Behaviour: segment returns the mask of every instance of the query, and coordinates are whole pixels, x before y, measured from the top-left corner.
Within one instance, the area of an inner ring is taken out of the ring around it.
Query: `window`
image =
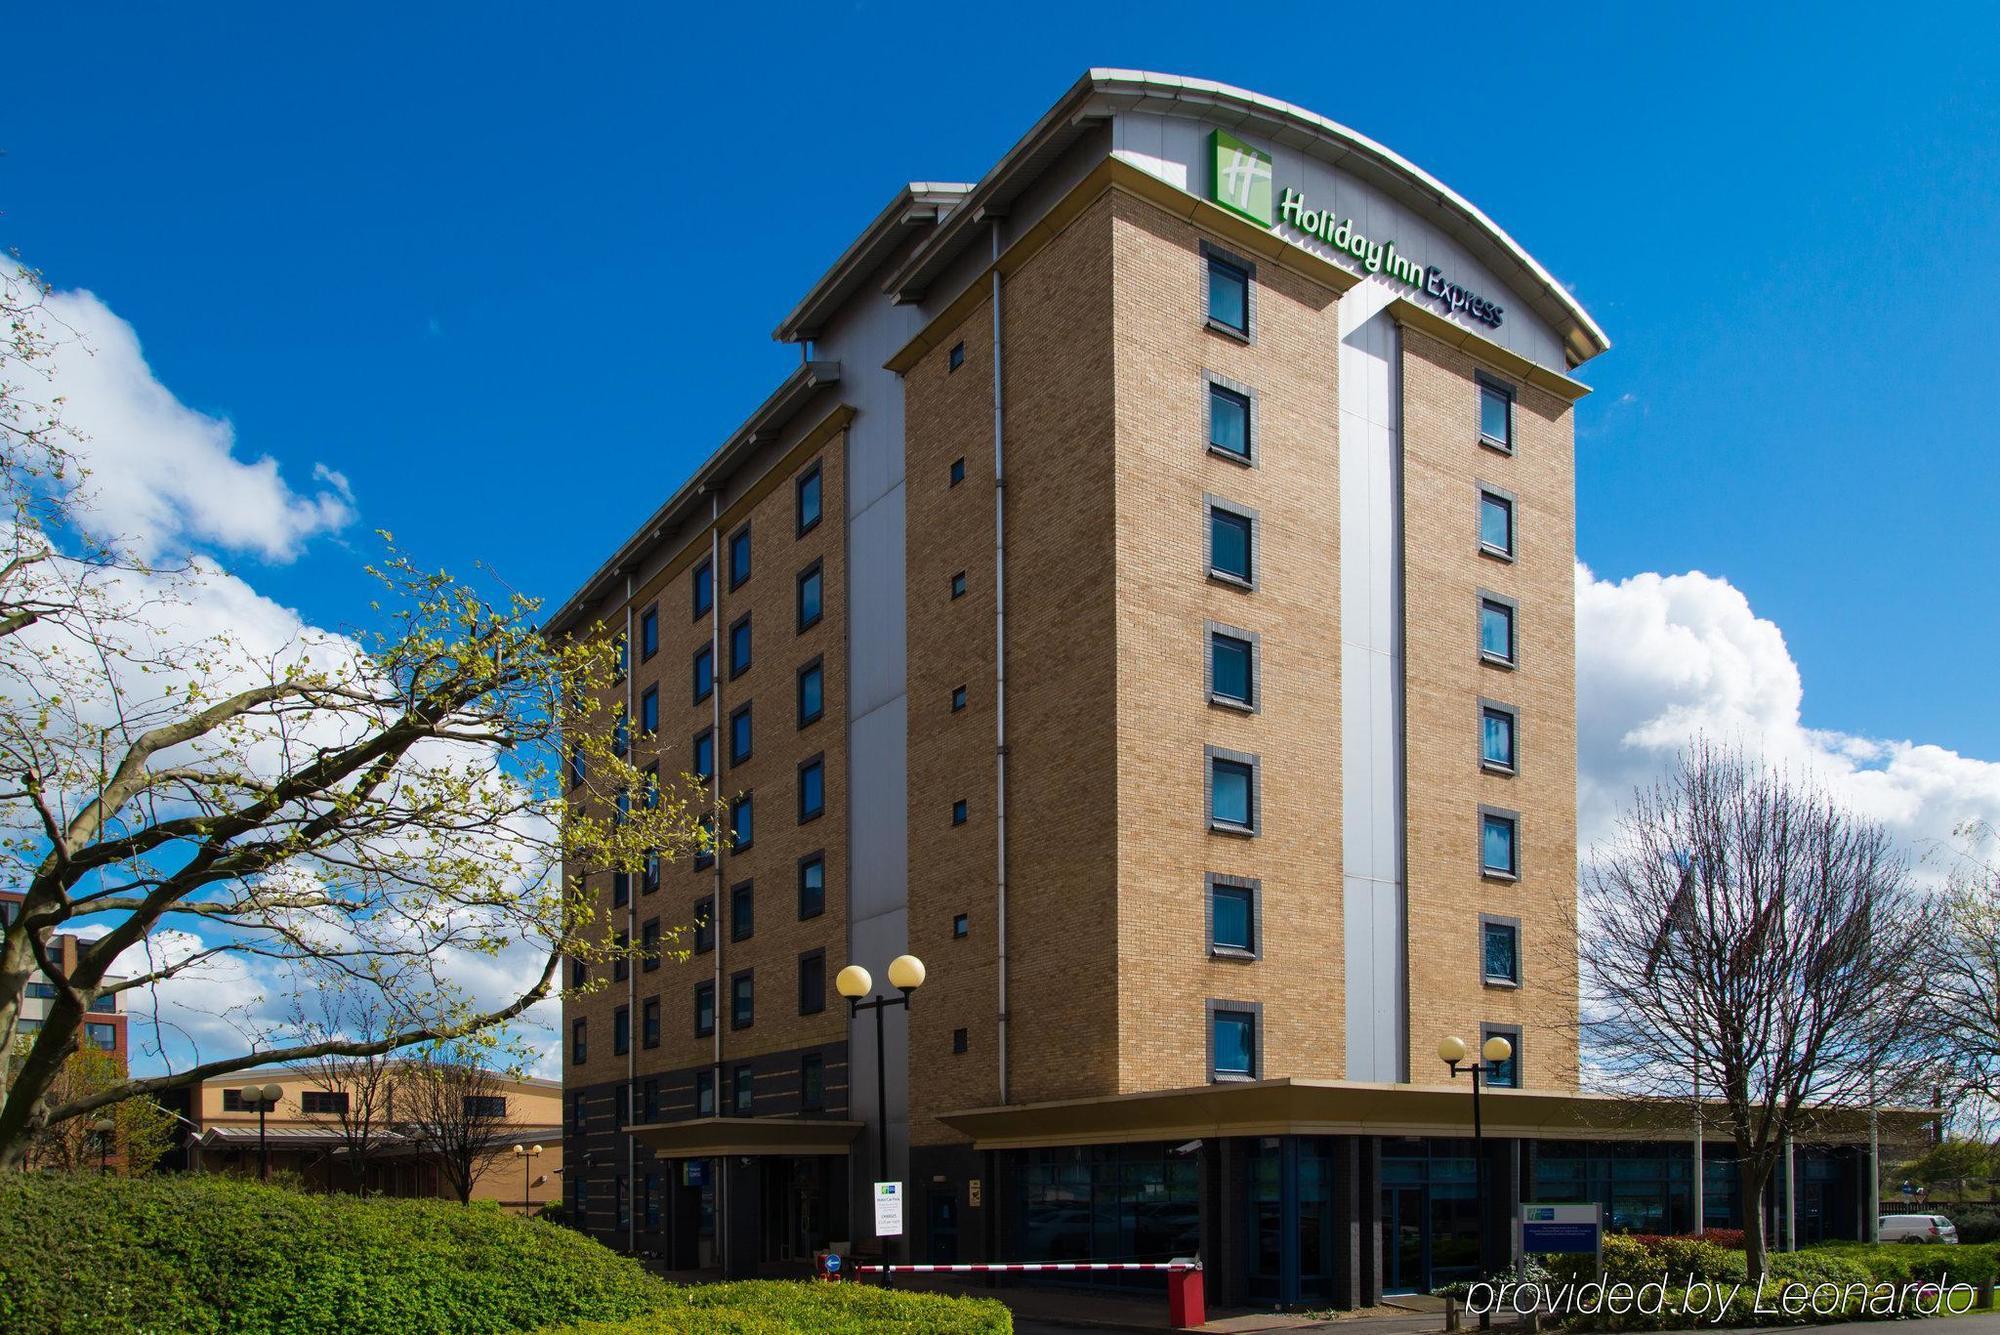
[[[798,820],[801,825],[817,818],[824,812],[824,765],[822,757],[816,756],[798,766]]]
[[[650,1169],[644,1173],[640,1183],[640,1216],[646,1229],[650,1231],[657,1231],[661,1223],[661,1208],[658,1170]],[[649,1122],[657,1119],[648,1117]]]
[[[1253,458],[1252,400],[1249,390],[1223,383],[1211,375],[1209,382],[1209,443],[1212,450],[1243,462],[1250,462]]]
[[[822,478],[821,465],[815,463],[798,478],[795,489],[796,509],[796,534],[801,537],[818,525],[822,517]]]
[[[1482,976],[1486,983],[1510,986],[1518,985],[1520,980],[1519,936],[1520,930],[1518,920],[1487,915],[1480,915]]]
[[[1206,877],[1209,899],[1209,948],[1211,956],[1254,959],[1260,957],[1258,911],[1262,887],[1257,879],[1210,873]]]
[[[712,731],[705,730],[693,738],[692,751],[692,772],[694,776],[705,782],[712,779],[715,774],[714,740]]]
[[[695,1109],[697,1117],[713,1117],[716,1111],[715,1102],[715,1076],[713,1070],[704,1069],[697,1072],[695,1078]]]
[[[800,859],[798,864],[797,903],[798,917],[802,920],[818,916],[825,910],[825,861],[823,853],[815,852]]]
[[[569,749],[567,768],[567,785],[572,790],[584,783],[587,771],[585,755],[580,742],[572,742]]]
[[[1515,505],[1512,493],[1482,485],[1478,488],[1478,549],[1484,554],[1508,560],[1513,560],[1515,537],[1514,523]]]
[[[115,994],[102,993],[92,997],[87,1006],[88,1011],[95,1013],[115,1013],[117,1009],[117,999]]]
[[[954,600],[964,596],[967,590],[966,572],[960,571],[951,576],[949,587],[949,597]]]
[[[623,681],[629,669],[629,644],[625,635],[621,632],[615,639],[616,657],[615,680]]]
[[[714,850],[716,845],[713,814],[705,813],[698,818],[697,823],[701,838],[694,856],[694,866],[698,870],[713,866],[715,858]]]
[[[645,1000],[642,1006],[642,1047],[652,1049],[659,1047],[661,1035],[661,1024],[660,1001],[656,996]],[[649,1121],[654,1119],[649,1115]]]
[[[745,525],[729,538],[728,551],[729,586],[733,591],[747,581],[751,573],[751,537],[749,525]]]
[[[1480,762],[1483,769],[1512,775],[1516,770],[1518,714],[1515,708],[1483,699],[1480,703]]]
[[[732,888],[730,895],[731,941],[743,941],[754,934],[754,882],[744,882]]]
[[[629,976],[630,963],[629,950],[630,945],[628,933],[621,929],[613,935],[613,946],[616,953],[613,962],[613,981],[625,981]]]
[[[1257,638],[1255,634],[1209,622],[1208,698],[1212,702],[1248,709],[1256,709],[1255,690]]]
[[[497,1095],[471,1094],[463,1096],[461,1108],[463,1116],[469,1119],[504,1119],[507,1114],[507,1101],[505,1096]]]
[[[714,683],[714,663],[712,646],[704,644],[695,651],[692,661],[692,697],[695,704],[707,699],[712,692]]]
[[[90,1042],[103,1051],[117,1051],[117,1030],[115,1025],[91,1022],[85,1024],[86,1037]]]
[[[222,1109],[227,1112],[241,1112],[246,1111],[242,1096],[243,1092],[240,1088],[228,1088],[223,1091]]]
[[[1479,649],[1482,660],[1502,666],[1514,666],[1516,662],[1516,603],[1499,595],[1481,592],[1479,604]]]
[[[1207,317],[1209,325],[1247,338],[1250,331],[1250,274],[1247,268],[1210,250],[1207,256]]]
[[[730,715],[730,762],[733,767],[748,762],[752,754],[752,706],[746,703]]]
[[[33,1018],[22,1018],[17,1021],[17,1033],[24,1035],[33,1035],[39,1032],[43,1024],[42,1020]]]
[[[732,1115],[747,1117],[753,1115],[754,1099],[754,1069],[746,1064],[736,1066],[732,1073]]]
[[[614,1041],[614,1055],[624,1055],[628,1053],[630,1042],[630,1022],[629,1009],[623,1005],[614,1009],[613,1019]]]
[[[953,1030],[952,1045],[953,1054],[962,1054],[967,1052],[969,1048],[969,1031],[963,1027]]]
[[[754,810],[752,795],[746,794],[731,801],[730,810],[731,852],[741,852],[752,847]]]
[[[969,915],[960,913],[954,916],[952,928],[952,934],[954,938],[966,938],[969,934]]]
[[[950,700],[950,707],[952,713],[961,712],[966,708],[968,700],[967,686],[961,685],[952,689]]]
[[[1209,827],[1213,830],[1243,834],[1255,834],[1257,830],[1256,760],[1253,756],[1210,748],[1207,752],[1209,771]]]
[[[704,896],[696,901],[693,908],[693,949],[696,954],[706,953],[714,948],[715,938],[714,900],[712,896]]]
[[[642,694],[640,704],[640,727],[642,734],[649,737],[657,734],[659,725],[659,704],[657,687],[648,687]]]
[[[349,1108],[349,1095],[347,1091],[306,1090],[300,1096],[301,1112],[306,1115],[345,1115]]]
[[[823,669],[821,660],[816,659],[799,670],[797,681],[797,709],[798,725],[802,728],[820,719],[823,715],[824,697]]]
[[[712,564],[708,558],[703,558],[693,569],[692,584],[693,617],[697,620],[710,611],[713,605],[714,586]]]
[[[628,754],[630,743],[630,725],[628,715],[621,709],[615,724],[612,746],[613,755],[622,759]]]
[[[797,628],[801,633],[820,621],[823,610],[822,570],[819,562],[815,562],[797,577]]]
[[[823,951],[813,951],[798,957],[798,994],[799,1014],[804,1015],[815,1014],[824,1011],[826,1003],[825,957]]]
[[[1258,1008],[1254,1003],[1246,1005],[1210,1002],[1210,1056],[1211,1078],[1218,1081],[1256,1079],[1258,1071]]]
[[[1482,1029],[1481,1047],[1488,1038],[1499,1037],[1507,1039],[1513,1051],[1505,1062],[1489,1064],[1486,1082],[1490,1087],[1511,1088],[1520,1088],[1521,1036],[1519,1028],[1514,1026],[1484,1025]]]
[[[588,979],[588,964],[582,957],[572,957],[570,966],[571,982],[571,988],[581,988],[587,985]]]
[[[571,1047],[571,1061],[577,1065],[586,1062],[588,1049],[587,1040],[587,1020],[579,1018],[572,1022]]]
[[[647,851],[642,866],[642,893],[649,894],[657,892],[661,883],[662,857],[658,849]]]
[[[951,818],[951,825],[956,826],[962,825],[967,822],[969,814],[968,804],[965,799],[959,799],[953,803]]]
[[[1481,872],[1488,876],[1513,879],[1519,876],[1518,813],[1483,807],[1480,811],[1481,833]]]
[[[951,348],[948,357],[948,373],[955,372],[963,365],[965,358],[965,345],[961,340]]]
[[[732,679],[740,675],[750,667],[752,658],[751,617],[747,614],[731,625],[729,637],[729,671]]]
[[[1209,496],[1206,501],[1209,529],[1208,570],[1212,577],[1249,588],[1255,588],[1254,563],[1254,512],[1237,509]]]
[[[657,606],[647,608],[640,618],[640,639],[641,661],[647,661],[657,654],[659,647],[659,626]]]
[[[965,458],[959,457],[952,462],[949,468],[949,486],[954,487],[962,483],[966,475]]]
[[[641,966],[642,971],[650,972],[659,970],[661,960],[660,942],[661,938],[661,929],[659,920],[655,918],[647,921],[642,927],[641,942],[642,961]]]
[[[577,1092],[572,1095],[570,1107],[570,1125],[572,1130],[580,1132],[584,1129],[587,1119],[586,1095],[581,1092]]]
[[[733,976],[731,980],[731,1016],[732,1028],[739,1029],[750,1027],[754,1021],[754,981],[752,971],[744,971]]]
[[[40,1000],[55,1000],[59,994],[54,984],[41,980],[32,980],[26,984],[25,994],[28,998]]]
[[[715,1024],[715,994],[713,982],[702,982],[696,986],[694,1000],[695,1022],[695,1032],[697,1037],[713,1035]]]
[[[802,1112],[819,1112],[824,1110],[824,1059],[819,1053],[802,1055],[800,1062],[800,1103]]]
[[[1478,383],[1479,405],[1479,430],[1481,443],[1508,453],[1513,451],[1512,426],[1513,392],[1505,386],[1481,376]]]
[[[641,1118],[647,1123],[654,1123],[659,1120],[660,1098],[660,1081],[656,1078],[649,1078],[643,1082],[642,1089]],[[650,1003],[657,1013],[657,1001]]]

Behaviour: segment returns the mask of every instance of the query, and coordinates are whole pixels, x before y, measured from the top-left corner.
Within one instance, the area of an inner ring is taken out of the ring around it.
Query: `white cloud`
[[[288,562],[313,535],[340,529],[353,517],[346,480],[328,470],[314,479],[327,487],[308,496],[292,490],[272,457],[239,457],[235,429],[229,421],[189,408],[153,375],[135,330],[90,291],[78,289],[49,293],[42,310],[54,347],[49,363],[54,392],[66,396],[65,419],[85,437],[79,448],[91,472],[92,524],[99,536],[127,541],[148,558],[196,544]]]
[[[1580,562],[1576,569],[1578,608],[1579,835],[1584,849],[1610,832],[1635,788],[1657,778],[1684,744],[1703,732],[1818,780],[1857,812],[1883,823],[1916,857],[1949,840],[1955,827],[1974,817],[2000,824],[2000,764],[1964,756],[1942,746],[1807,728],[1802,721],[1803,681],[1778,626],[1754,612],[1745,596],[1726,580],[1698,572],[1676,575],[1640,574],[1621,581],[1599,580]]]

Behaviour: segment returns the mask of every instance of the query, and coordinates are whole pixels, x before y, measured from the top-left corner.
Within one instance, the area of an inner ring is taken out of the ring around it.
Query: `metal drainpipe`
[[[719,811],[722,744],[722,686],[720,634],[721,598],[719,521],[720,492],[712,489],[709,575],[711,582],[711,810],[714,829],[713,882],[710,913],[714,961],[712,979],[712,1086],[715,1115],[720,1116],[724,1094],[722,1078],[723,1038],[722,1009],[725,998],[722,990],[724,937],[720,929],[721,911],[724,905],[724,815]],[[716,1159],[717,1196],[716,1235],[717,1256],[727,1274],[728,1220],[729,1206],[725,1157]]]
[[[629,760],[633,757],[637,743],[634,728],[634,685],[635,665],[632,642],[632,600],[634,589],[633,577],[628,570],[625,577],[624,637],[621,652],[624,662],[624,714]],[[639,1047],[633,1040],[632,1023],[637,1011],[636,990],[638,971],[627,961],[627,1080],[620,1096],[624,1102],[621,1124],[627,1128],[631,1125],[633,1089],[636,1081],[636,1053]],[[636,1250],[636,1228],[638,1212],[636,1208],[635,1143],[628,1129],[625,1136],[626,1164],[626,1206],[628,1214],[628,1253]],[[637,939],[636,902],[628,873],[626,913],[628,946]]]
[[[1004,532],[1005,495],[1002,330],[1002,282],[998,264],[1001,251],[1001,222],[996,217],[991,226],[992,265],[991,270],[994,483],[996,652],[995,665],[997,871],[996,875],[997,1045],[999,1096],[1002,1105],[1009,1101],[1008,905],[1006,800],[1007,796],[1005,537]]]

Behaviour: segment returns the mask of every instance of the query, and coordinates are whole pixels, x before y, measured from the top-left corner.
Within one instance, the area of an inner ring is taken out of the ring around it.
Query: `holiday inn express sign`
[[[1438,266],[1421,266],[1397,250],[1395,241],[1369,240],[1349,218],[1340,218],[1333,209],[1312,208],[1301,191],[1286,186],[1273,209],[1273,158],[1224,130],[1212,131],[1210,187],[1212,201],[1268,229],[1287,229],[1310,236],[1353,258],[1367,273],[1384,275],[1478,322],[1497,328],[1502,322],[1505,308],[1447,279]]]

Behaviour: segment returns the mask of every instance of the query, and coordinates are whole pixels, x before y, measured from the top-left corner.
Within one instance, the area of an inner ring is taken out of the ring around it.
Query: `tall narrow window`
[[[1486,554],[1511,560],[1514,555],[1515,531],[1514,524],[1515,506],[1511,494],[1483,486],[1479,491],[1479,506],[1478,529],[1480,550]]]
[[[1257,1018],[1254,1011],[1217,1006],[1211,1012],[1211,1072],[1214,1079],[1255,1079],[1257,1071]]]
[[[752,724],[752,705],[747,703],[730,714],[730,765],[737,766],[747,762],[752,754],[753,729]]]
[[[1255,958],[1258,953],[1256,911],[1259,885],[1255,880],[1211,873],[1207,878],[1209,889],[1210,951],[1213,955],[1238,958]]]
[[[754,1022],[754,979],[752,971],[745,971],[731,977],[731,1016],[732,1028],[739,1029],[750,1027]]]
[[[951,348],[948,354],[948,373],[954,372],[963,365],[965,358],[965,345],[961,340]]]
[[[646,972],[657,971],[661,962],[661,929],[659,920],[655,918],[647,921],[642,927],[641,940],[641,969]]]
[[[1481,766],[1488,770],[1512,774],[1516,768],[1517,726],[1518,713],[1511,707],[1482,701],[1480,707],[1481,740],[1480,745]]]
[[[705,730],[693,739],[692,752],[692,775],[704,783],[713,778],[715,771],[714,736],[712,730]]]
[[[641,696],[640,707],[640,727],[643,735],[652,736],[657,734],[659,726],[658,687],[648,687]]]
[[[705,701],[713,691],[714,681],[714,660],[711,645],[705,644],[696,650],[692,660],[692,698],[694,703]]]
[[[709,612],[713,605],[714,586],[712,564],[708,558],[704,558],[695,566],[692,577],[692,607],[694,619],[698,619]]]
[[[647,999],[643,1004],[641,1033],[642,1047],[649,1049],[658,1048],[660,1041],[660,1003],[657,997]]]
[[[751,617],[747,614],[731,625],[729,637],[729,669],[732,679],[739,676],[751,666],[752,654]]]
[[[751,794],[745,794],[732,801],[730,808],[731,852],[740,852],[748,849],[753,841],[753,803]]]
[[[1249,329],[1249,275],[1245,269],[1214,254],[1207,256],[1207,315],[1210,322],[1229,331],[1247,336]]]
[[[698,1070],[695,1077],[695,1111],[697,1117],[712,1117],[716,1114],[715,1091],[715,1075],[712,1069]]]
[[[583,1064],[587,1059],[588,1046],[587,1041],[587,1020],[580,1018],[572,1021],[571,1048],[571,1061],[576,1064]]]
[[[949,479],[948,486],[954,487],[963,482],[966,474],[965,458],[959,457],[954,460],[949,467],[948,472]]]
[[[801,859],[798,865],[798,917],[803,920],[819,916],[825,910],[825,859],[822,853],[815,852]]]
[[[1251,401],[1248,395],[1210,380],[1209,387],[1210,445],[1214,450],[1245,461],[1252,459]]]
[[[1248,587],[1254,587],[1254,515],[1229,508],[1211,499],[1208,503],[1209,533],[1209,570],[1211,575]]]
[[[802,632],[819,622],[823,612],[822,568],[820,562],[815,562],[799,575],[797,581],[797,629]]]
[[[1255,707],[1255,636],[1211,624],[1209,631],[1209,696],[1212,701],[1248,709]]]
[[[640,617],[641,662],[648,660],[659,651],[659,624],[657,607],[649,607]]]
[[[801,825],[819,817],[824,812],[824,763],[822,757],[816,756],[798,766],[798,820]]]
[[[749,579],[751,572],[751,538],[750,529],[747,525],[731,536],[728,545],[728,564],[731,590],[736,589]]]
[[[825,959],[823,951],[813,951],[800,957],[798,963],[799,1013],[803,1015],[819,1013],[825,1010]]]
[[[801,537],[819,524],[822,516],[822,478],[821,465],[816,462],[799,477],[796,486],[796,532]]]
[[[1518,819],[1517,813],[1481,808],[1481,870],[1485,875],[1513,879],[1519,876]]]
[[[1209,756],[1209,819],[1211,828],[1230,833],[1254,834],[1257,828],[1256,787],[1256,758],[1210,748]]]
[[[629,1009],[623,1005],[614,1009],[613,1021],[614,1055],[624,1055],[628,1053],[630,1042],[630,1022]]]
[[[1482,377],[1478,383],[1479,407],[1479,430],[1481,443],[1509,453],[1513,450],[1512,424],[1514,396],[1507,387]]]
[[[1503,1062],[1490,1064],[1486,1082],[1493,1087],[1506,1088],[1518,1088],[1520,1084],[1521,1054],[1521,1033],[1516,1026],[1482,1026],[1482,1048],[1485,1041],[1494,1037],[1500,1037],[1507,1040],[1512,1050],[1508,1058]]]
[[[819,1053],[809,1053],[800,1058],[800,1103],[802,1112],[822,1112],[825,1106],[824,1085],[824,1059]]]
[[[1492,594],[1481,594],[1479,606],[1479,652],[1484,660],[1500,665],[1511,666],[1516,662],[1516,643],[1515,606],[1512,601]]]
[[[695,902],[693,913],[693,950],[697,955],[713,950],[715,943],[715,920],[714,901],[712,896],[705,896]]]
[[[1519,924],[1512,920],[1481,916],[1482,976],[1485,982],[1504,985],[1518,985],[1520,979]]]
[[[732,1074],[733,1084],[732,1115],[745,1117],[752,1116],[754,1111],[754,1071],[751,1066],[744,1064],[735,1067]]]
[[[713,982],[704,981],[696,986],[694,999],[695,1031],[698,1037],[713,1035],[715,1024],[715,994]]]
[[[803,728],[822,717],[824,705],[824,687],[822,660],[816,659],[799,670],[797,682],[797,705],[798,725]]]
[[[746,881],[731,890],[731,939],[738,942],[747,939],[754,933],[754,884]]]

